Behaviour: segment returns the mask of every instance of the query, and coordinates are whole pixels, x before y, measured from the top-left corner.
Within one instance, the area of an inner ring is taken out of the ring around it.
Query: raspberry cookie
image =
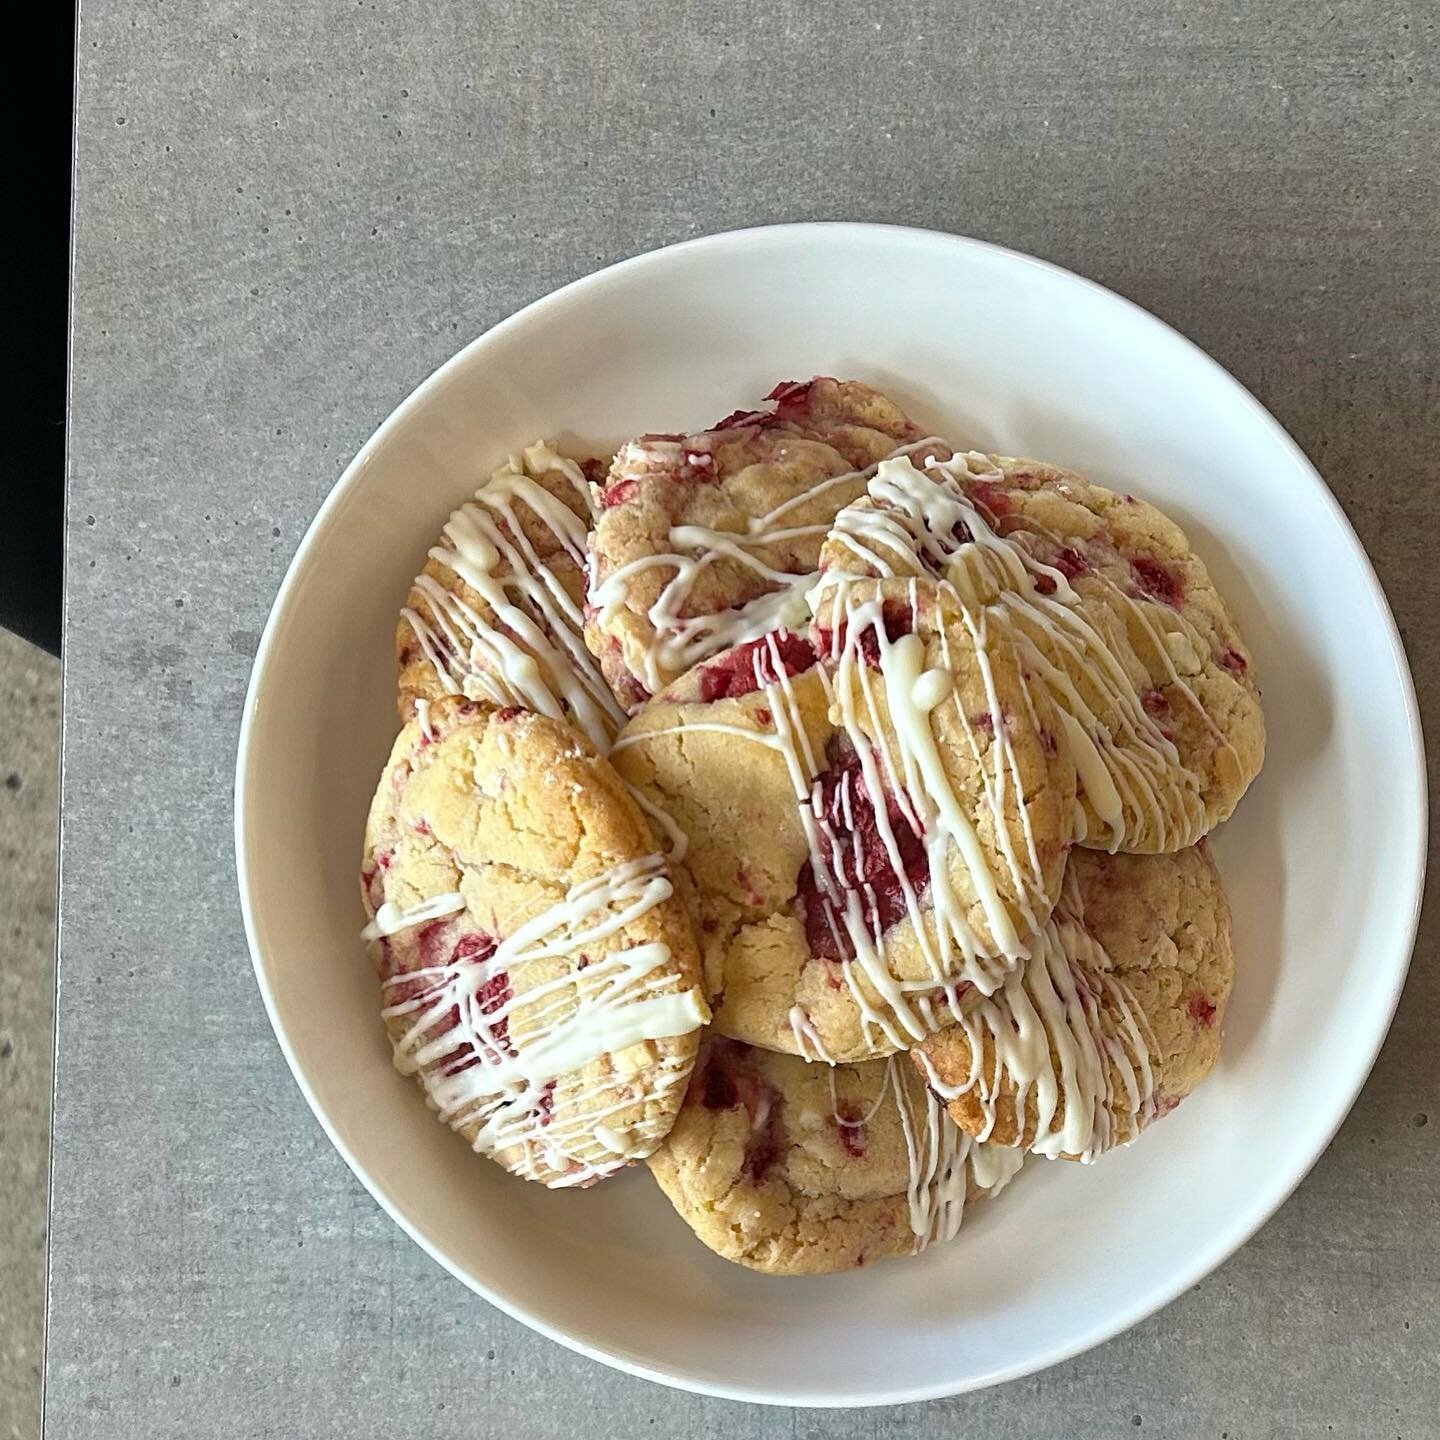
[[[698,662],[779,626],[804,624],[803,592],[814,577],[821,544],[838,509],[863,493],[869,469],[884,457],[923,439],[917,428],[886,398],[865,385],[824,379],[780,385],[770,394],[774,409],[733,414],[710,431],[689,435],[648,435],[629,442],[618,452],[600,500],[602,508],[590,541],[591,573],[586,639],[616,694],[632,709]]]
[[[1081,779],[1082,825],[1077,840],[1097,848],[1152,853],[1190,846],[1230,814],[1263,760],[1264,726],[1249,656],[1202,563],[1192,554],[1183,534],[1154,507],[1093,485],[1056,467],[971,453],[948,458],[922,453],[882,465],[864,497],[839,515],[820,562],[830,571],[875,577],[920,576],[953,588],[968,604],[990,606],[997,624],[1010,624],[1034,650],[1034,664],[1063,715]]]
[[[1072,854],[1064,895],[1027,965],[990,998],[973,999],[961,1023],[930,1037],[912,1055],[962,1129],[991,1143],[1024,1147],[1041,1154],[1086,1159],[1133,1139],[1150,1121],[1174,1108],[1212,1069],[1218,1057],[1223,1017],[1233,978],[1230,915],[1218,873],[1204,844],[1169,856],[1129,856],[1077,850]]]
[[[771,1274],[815,1274],[853,1269],[884,1257],[912,1254],[957,1233],[968,1201],[999,1192],[1019,1167],[1023,1152],[974,1142],[949,1120],[924,1083],[902,1058],[829,1068],[712,1037],[706,1041],[679,1118],[665,1143],[649,1158],[649,1167],[674,1207],[703,1243],[725,1258]]]
[[[753,1044],[833,1062],[882,1056],[904,1049],[953,1019],[971,986],[991,993],[1027,951],[1027,937],[1046,920],[1060,891],[1076,782],[1056,716],[1007,641],[970,628],[915,589],[845,611],[831,607],[811,639],[782,631],[700,665],[641,711],[616,742],[613,762],[649,809],[679,836],[693,888],[717,1030]]]
[[[593,519],[590,481],[580,465],[540,442],[511,458],[450,519],[411,590],[396,631],[401,716],[409,719],[417,700],[434,700],[448,694],[531,710],[576,724],[603,753],[624,717],[583,638],[586,541]]]
[[[511,1172],[553,1186],[586,1185],[651,1152],[667,1132],[681,1104],[707,1010],[699,985],[699,960],[693,931],[644,819],[613,770],[576,731],[547,717],[447,697],[427,707],[401,731],[375,796],[367,827],[362,888],[396,1066],[418,1079],[439,1117]]]

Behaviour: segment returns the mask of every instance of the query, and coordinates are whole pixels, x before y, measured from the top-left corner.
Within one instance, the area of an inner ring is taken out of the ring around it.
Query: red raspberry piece
[[[929,884],[929,867],[923,839],[893,796],[885,796],[886,815],[899,852],[903,876],[895,870],[880,831],[873,797],[866,790],[859,754],[852,751],[819,778],[821,827],[827,833],[822,842],[829,854],[828,837],[835,837],[840,872],[831,877],[841,890],[861,890],[864,921],[872,933],[883,934],[903,916],[907,907],[903,881],[907,879],[916,896],[923,895]],[[806,860],[797,877],[796,888],[811,955],[828,960],[850,960],[855,950],[836,906],[817,881],[811,860]]]
[[[638,482],[632,478],[619,480],[601,493],[601,507],[607,509],[629,502],[638,491]]]
[[[783,676],[792,676],[807,670],[816,663],[816,652],[804,637],[783,630],[741,645],[700,669],[700,697],[706,703],[726,698],[734,698],[757,691],[763,684],[774,684]]]
[[[1183,588],[1180,578],[1159,561],[1149,557],[1141,556],[1131,560],[1130,567],[1139,591],[1148,598],[1178,609],[1183,598]]]
[[[856,1159],[862,1158],[866,1152],[867,1142],[866,1128],[859,1112],[853,1105],[842,1104],[838,1109],[835,1119],[840,1144],[847,1154]]]

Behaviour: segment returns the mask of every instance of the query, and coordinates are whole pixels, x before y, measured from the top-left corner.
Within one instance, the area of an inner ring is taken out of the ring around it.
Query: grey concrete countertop
[[[1433,906],[1394,1030],[1354,1114],[1296,1195],[1241,1253],[1188,1295],[1100,1351],[992,1392],[886,1413],[771,1412],[672,1392],[592,1365],[506,1319],[444,1274],[382,1214],[332,1150],[289,1076],[256,994],[235,900],[229,795],[239,713],[257,635],[298,538],[345,463],[388,411],[459,345],[532,298],[614,259],[686,236],[747,224],[817,216],[900,221],[988,237],[1057,261],[1133,297],[1198,341],[1261,397],[1318,463],[1373,556],[1399,618],[1433,734],[1440,695],[1440,385],[1437,8],[1385,0],[1048,4],[577,0],[84,1],[80,29],[78,179],[68,553],[61,949],[47,1388],[49,1440],[227,1436],[937,1436],[1440,1436],[1440,982]]]

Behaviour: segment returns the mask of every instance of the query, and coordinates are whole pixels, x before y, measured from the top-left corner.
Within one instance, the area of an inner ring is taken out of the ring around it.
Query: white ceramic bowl
[[[945,1395],[1033,1371],[1108,1338],[1190,1287],[1252,1234],[1306,1173],[1352,1103],[1385,1034],[1407,966],[1422,885],[1426,796],[1417,709],[1402,649],[1377,581],[1341,511],[1296,446],[1252,397],[1189,342],[1125,300],[1057,268],[974,241],[879,226],[805,225],[726,234],[637,258],[563,288],[477,339],[421,386],[383,425],[338,482],[296,555],[259,647],[240,740],[236,827],[241,899],[260,986],[282,1047],[312,1108],[356,1174],[402,1226],[451,1272],[503,1310],[578,1351],[637,1374],[698,1391],[774,1403],[828,1405],[900,1402]],[[725,1264],[694,1241],[642,1169],[586,1193],[551,1193],[506,1177],[434,1121],[389,1063],[371,970],[361,945],[356,871],[365,806],[394,732],[392,629],[408,583],[449,512],[508,450],[541,435],[603,443],[643,429],[687,429],[758,400],[776,381],[820,372],[863,378],[890,390],[924,425],[984,448],[1049,458],[1158,502],[1182,523],[1231,603],[1256,656],[1270,730],[1267,768],[1215,845],[1234,903],[1238,974],[1218,1073],[1140,1144],[1093,1167],[1035,1163],[991,1212],[978,1211],[954,1245],[839,1278],[772,1279]]]

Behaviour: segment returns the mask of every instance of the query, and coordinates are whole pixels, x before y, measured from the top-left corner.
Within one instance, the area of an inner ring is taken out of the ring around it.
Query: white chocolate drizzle
[[[912,634],[889,640],[879,600],[863,600],[844,582],[827,590],[844,633],[837,657],[818,668],[860,767],[833,799],[852,819],[859,787],[869,801],[926,969],[922,976],[902,980],[893,973],[874,893],[843,878],[862,873],[859,848],[849,850],[827,814],[821,779],[823,760],[810,745],[792,680],[773,635],[751,656],[757,688],[765,692],[773,729],[759,731],[736,723],[695,721],[621,737],[622,748],[665,734],[706,729],[734,735],[778,753],[786,765],[817,889],[826,902],[842,956],[836,963],[858,1010],[865,1043],[875,1051],[906,1049],[960,1014],[960,997],[971,984],[989,994],[1029,952],[1022,934],[1009,914],[973,821],[956,795],[931,731],[931,715],[943,704],[955,705],[984,781],[983,803],[995,813],[994,833],[1007,838],[1006,800],[1020,789],[1020,777],[990,673],[983,620],[976,621],[970,637],[988,684],[994,740],[987,759],[946,673],[921,670],[922,642]],[[1001,839],[1001,859],[1029,930],[1048,909],[1040,904],[1041,865],[1022,803],[1023,848]],[[907,823],[923,838],[928,895],[924,903],[905,871],[896,823]],[[807,1016],[793,1008],[788,1019],[799,1054],[829,1060]],[[989,936],[976,933],[966,914],[971,900],[954,883],[958,861],[985,916]],[[867,665],[863,648],[868,639],[877,647],[878,671]],[[898,822],[889,815],[890,797],[903,814]],[[851,847],[859,841],[851,824]]]
[[[575,724],[603,754],[625,717],[583,640],[584,613],[527,536],[520,513],[521,507],[542,524],[581,574],[586,570],[586,540],[594,508],[590,486],[579,467],[539,441],[496,471],[471,501],[453,513],[430,557],[453,572],[484,604],[478,608],[428,574],[418,576],[414,585],[432,613],[429,620],[408,605],[402,613],[445,692],[527,709]],[[585,506],[586,519],[538,482],[536,475],[561,474]]]
[[[844,974],[872,1044],[882,1035],[890,1048],[906,1048],[937,1028],[941,1011],[957,1016],[960,996],[969,985],[989,994],[1028,952],[1026,936],[1049,909],[1042,892],[1044,877],[1026,806],[1016,803],[1024,844],[1017,850],[1011,838],[1006,803],[1024,796],[1019,768],[990,667],[991,636],[984,613],[963,612],[962,622],[986,688],[991,742],[987,751],[951,682],[954,660],[942,633],[942,668],[925,672],[923,642],[914,633],[888,638],[882,603],[839,576],[822,587],[831,609],[825,619],[839,643],[832,688],[843,731],[859,759],[861,779],[926,968],[923,978],[896,980],[886,958],[886,936],[867,925],[865,897],[833,881],[839,867],[812,836],[812,863],[843,923],[855,960],[845,963]],[[992,816],[998,859],[1024,925],[1017,926],[1000,894],[999,879],[939,752],[931,720],[943,705],[952,707],[983,786],[982,803]],[[897,831],[885,798],[894,797],[907,823],[923,837],[928,892],[924,905],[904,870]],[[969,919],[970,904],[978,904],[988,933],[978,932]],[[858,981],[857,969],[884,1003],[874,1006]],[[863,646],[872,645],[879,667],[868,665]],[[957,872],[966,878],[970,894],[956,884]],[[912,585],[910,604],[913,613],[919,602]]]
[[[395,1065],[404,1074],[419,1074],[439,1116],[454,1129],[473,1131],[472,1146],[483,1154],[505,1151],[510,1167],[553,1186],[584,1185],[653,1150],[668,1124],[663,1106],[649,1105],[640,1123],[618,1133],[609,1123],[618,1113],[684,1086],[690,1063],[659,1054],[647,1043],[693,1032],[709,1018],[698,991],[680,988],[665,944],[651,943],[605,952],[579,970],[567,965],[556,978],[517,985],[527,968],[597,947],[672,895],[662,858],[651,855],[572,886],[563,900],[532,916],[486,953],[397,974],[386,981],[386,1017],[408,1023],[394,1045]],[[605,1054],[614,1057],[614,1074],[577,1097],[568,1082]],[[512,1016],[523,1034],[508,1035]]]
[[[800,1004],[795,1004],[787,1014],[797,1054],[807,1061],[834,1066],[836,1062],[825,1046],[822,1038],[808,1015]],[[831,1082],[833,1100],[833,1076]]]
[[[361,939],[368,942],[384,937],[389,937],[408,929],[457,913],[465,908],[465,897],[459,891],[437,894],[406,909],[388,901],[379,906],[372,921],[361,930]]]
[[[626,787],[634,800],[650,822],[657,838],[665,844],[665,859],[672,864],[678,864],[684,860],[689,846],[689,837],[664,807],[647,795],[637,786],[626,782]]]
[[[865,1146],[865,1131],[888,1104],[895,1107],[906,1153],[906,1210],[915,1253],[955,1237],[961,1226],[971,1185],[992,1195],[1001,1191],[1023,1164],[1024,1152],[975,1140],[951,1121],[939,1102],[911,1071],[905,1056],[848,1067],[864,1095],[878,1071],[880,1081],[863,1114],[848,1113],[841,1107],[834,1066],[827,1072],[831,1121],[849,1154],[864,1153],[850,1145]]]
[[[934,1095],[919,1085],[907,1084],[897,1067],[908,1063],[904,1056],[887,1059],[885,1085],[895,1097],[906,1147],[908,1164],[907,1200],[910,1224],[917,1251],[954,1238],[961,1226],[972,1176],[977,1187],[994,1195],[1004,1188],[1023,1163],[1023,1153],[974,1140],[951,1121]]]
[[[1146,710],[1141,691],[1106,637],[1090,622],[1064,572],[1041,562],[1013,540],[996,534],[961,486],[978,482],[1004,483],[1005,475],[989,457],[973,452],[943,460],[924,456],[922,470],[905,457],[884,461],[867,489],[874,506],[853,504],[839,514],[831,539],[881,578],[931,572],[945,591],[973,609],[983,609],[1012,632],[1061,713],[1084,794],[1104,832],[1089,835],[1082,812],[1079,840],[1113,851],[1142,831],[1152,837],[1154,849],[1176,849],[1197,839],[1207,825],[1201,777],[1185,766],[1171,738]],[[1119,611],[1147,635],[1173,686],[1200,717],[1219,745],[1233,750],[1175,664],[1176,648],[1198,655],[1203,643],[1192,625],[1176,611],[1177,631],[1161,636],[1142,605],[1098,570],[1092,572]],[[1081,675],[1098,696],[1104,713],[1098,715],[1075,680]],[[1059,549],[1064,539],[1036,529]]]
[[[641,657],[642,681],[651,693],[661,690],[669,680],[711,656],[781,628],[801,629],[807,616],[804,596],[818,578],[817,572],[794,574],[769,564],[761,553],[770,547],[806,538],[822,540],[831,527],[829,519],[802,525],[786,525],[784,517],[828,491],[869,479],[878,466],[828,477],[762,515],[750,517],[744,533],[688,524],[670,527],[667,552],[639,556],[591,585],[590,602],[598,609],[598,625],[604,630],[629,600],[631,581],[643,572],[662,567],[673,572],[646,613],[651,633]],[[691,594],[701,574],[724,558],[745,568],[765,592],[740,605],[711,613],[688,614]],[[692,437],[684,444],[653,439],[630,442],[616,457],[616,474],[658,465],[714,460],[696,447],[726,438],[722,433]],[[940,443],[934,436],[897,448],[892,456],[903,456]]]
[[[1119,1144],[1130,1143],[1157,1113],[1151,1055],[1156,1043],[1137,1000],[1117,974],[1101,944],[1086,927],[1078,889],[1068,877],[1061,903],[1038,937],[1029,963],[1007,979],[999,994],[975,1002],[959,1019],[970,1056],[970,1071],[954,1083],[944,1083],[924,1049],[917,1051],[931,1088],[945,1101],[969,1094],[979,1102],[984,1122],[977,1138],[987,1141],[1002,1113],[1008,1113],[1018,1145],[1028,1133],[1030,1151],[1052,1158],[1062,1156],[1088,1161]]]

